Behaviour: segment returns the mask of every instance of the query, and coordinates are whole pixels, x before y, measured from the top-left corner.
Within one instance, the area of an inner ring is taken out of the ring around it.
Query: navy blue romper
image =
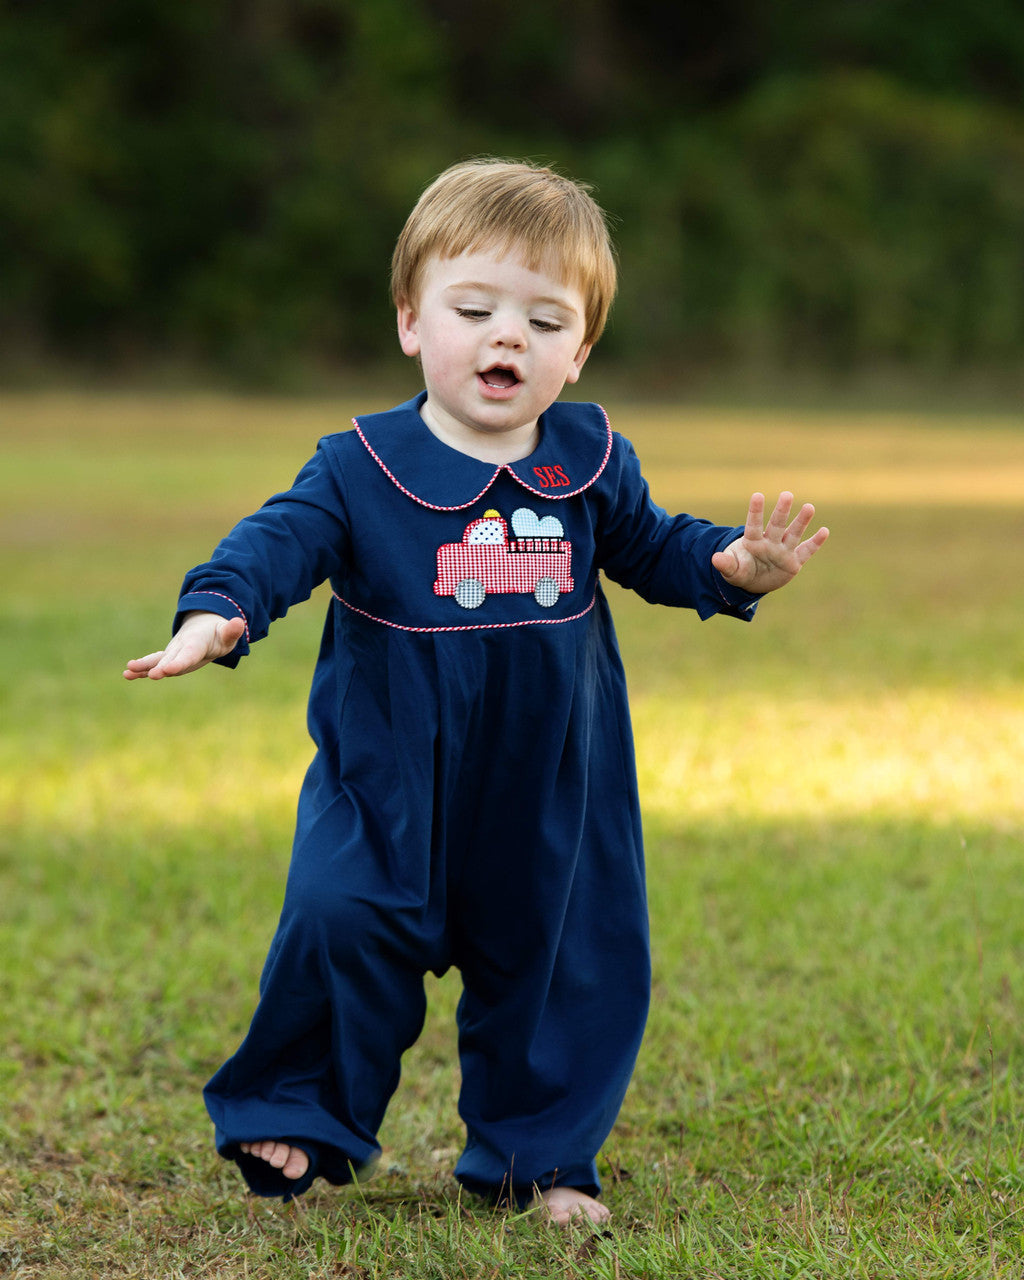
[[[329,578],[333,593],[309,700],[309,726],[317,751],[304,781],[282,914],[261,978],[259,1003],[243,1045],[209,1082],[204,1093],[221,1155],[236,1160],[254,1193],[290,1198],[319,1177],[342,1184],[377,1157],[377,1131],[399,1078],[400,1058],[421,1031],[425,1010],[423,974],[458,966],[464,987],[458,1010],[461,1115],[468,1135],[455,1175],[471,1190],[524,1203],[534,1184],[600,1191],[595,1159],[618,1114],[639,1048],[649,1000],[650,963],[640,818],[624,675],[598,570],[655,602],[749,618],[758,598],[727,586],[709,559],[741,533],[684,515],[672,518],[651,502],[635,453],[596,405],[556,403],[541,417],[539,447],[523,461],[496,467],[453,450],[431,434],[418,414],[424,396],[390,411],[359,418],[355,430],[325,437],[292,486],[235,527],[207,563],[188,573],[178,608],[245,618],[246,634],[223,663],[232,667],[286,610]],[[241,1141],[286,1140],[310,1153],[310,1170],[296,1182],[238,1149]]]

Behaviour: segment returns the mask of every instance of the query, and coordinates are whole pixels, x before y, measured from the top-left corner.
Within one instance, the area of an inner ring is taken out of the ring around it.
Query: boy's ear
[[[411,306],[405,304],[397,307],[397,323],[400,345],[403,353],[410,357],[417,356],[420,352],[420,342],[418,334],[418,316]]]
[[[593,347],[593,343],[586,343],[581,346],[574,357],[568,374],[566,379],[567,383],[572,384],[576,383],[579,378],[583,367]]]

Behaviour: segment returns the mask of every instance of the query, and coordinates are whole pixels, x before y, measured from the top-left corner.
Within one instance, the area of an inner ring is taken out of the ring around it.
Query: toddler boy
[[[425,1012],[423,974],[458,967],[464,985],[458,1015],[462,1116],[468,1137],[455,1174],[469,1190],[524,1205],[536,1196],[555,1220],[606,1220],[595,1160],[622,1103],[646,1021],[650,976],[641,830],[625,682],[599,570],[651,601],[749,619],[762,595],[786,584],[825,542],[827,529],[803,539],[814,512],[783,494],[766,526],[762,495],[751,498],[745,527],[720,527],[686,515],[671,517],[652,502],[635,454],[597,405],[556,402],[565,384],[575,384],[604,325],[617,277],[604,217],[585,188],[543,167],[476,160],[449,168],[421,196],[396,245],[392,279],[401,349],[421,362],[425,390],[406,405],[355,419],[355,430],[325,437],[294,483],[233,529],[206,563],[187,574],[168,648],[128,663],[126,679],[184,675],[212,661],[234,667],[276,619],[328,578],[334,590],[312,685],[308,720],[317,750],[302,789],[283,911],[261,978],[260,1000],[244,1043],[205,1087],[220,1154],[237,1162],[253,1192],[290,1198],[320,1177],[343,1184],[378,1155],[377,1131]]]

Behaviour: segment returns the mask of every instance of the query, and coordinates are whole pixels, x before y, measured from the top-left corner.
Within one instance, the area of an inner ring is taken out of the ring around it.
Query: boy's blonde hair
[[[603,330],[616,287],[616,261],[604,215],[585,187],[547,168],[495,159],[477,159],[456,164],[443,172],[425,190],[409,216],[396,245],[392,260],[392,295],[396,306],[417,305],[423,272],[430,257],[452,258],[471,251],[492,250],[501,255],[517,249],[530,270],[545,270],[579,289],[585,301],[585,343],[594,344]]]

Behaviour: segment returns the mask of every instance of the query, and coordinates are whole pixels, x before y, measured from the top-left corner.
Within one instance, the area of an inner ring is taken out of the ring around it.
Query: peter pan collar
[[[550,499],[570,498],[592,485],[606,466],[612,447],[611,426],[603,409],[595,404],[556,402],[539,418],[540,440],[534,452],[524,459],[496,467],[455,450],[433,435],[418,413],[427,395],[423,392],[414,399],[386,412],[360,416],[353,421],[361,441],[387,476],[402,492],[422,505],[435,510],[456,510],[468,507],[482,497],[502,472],[507,472],[535,496]]]

